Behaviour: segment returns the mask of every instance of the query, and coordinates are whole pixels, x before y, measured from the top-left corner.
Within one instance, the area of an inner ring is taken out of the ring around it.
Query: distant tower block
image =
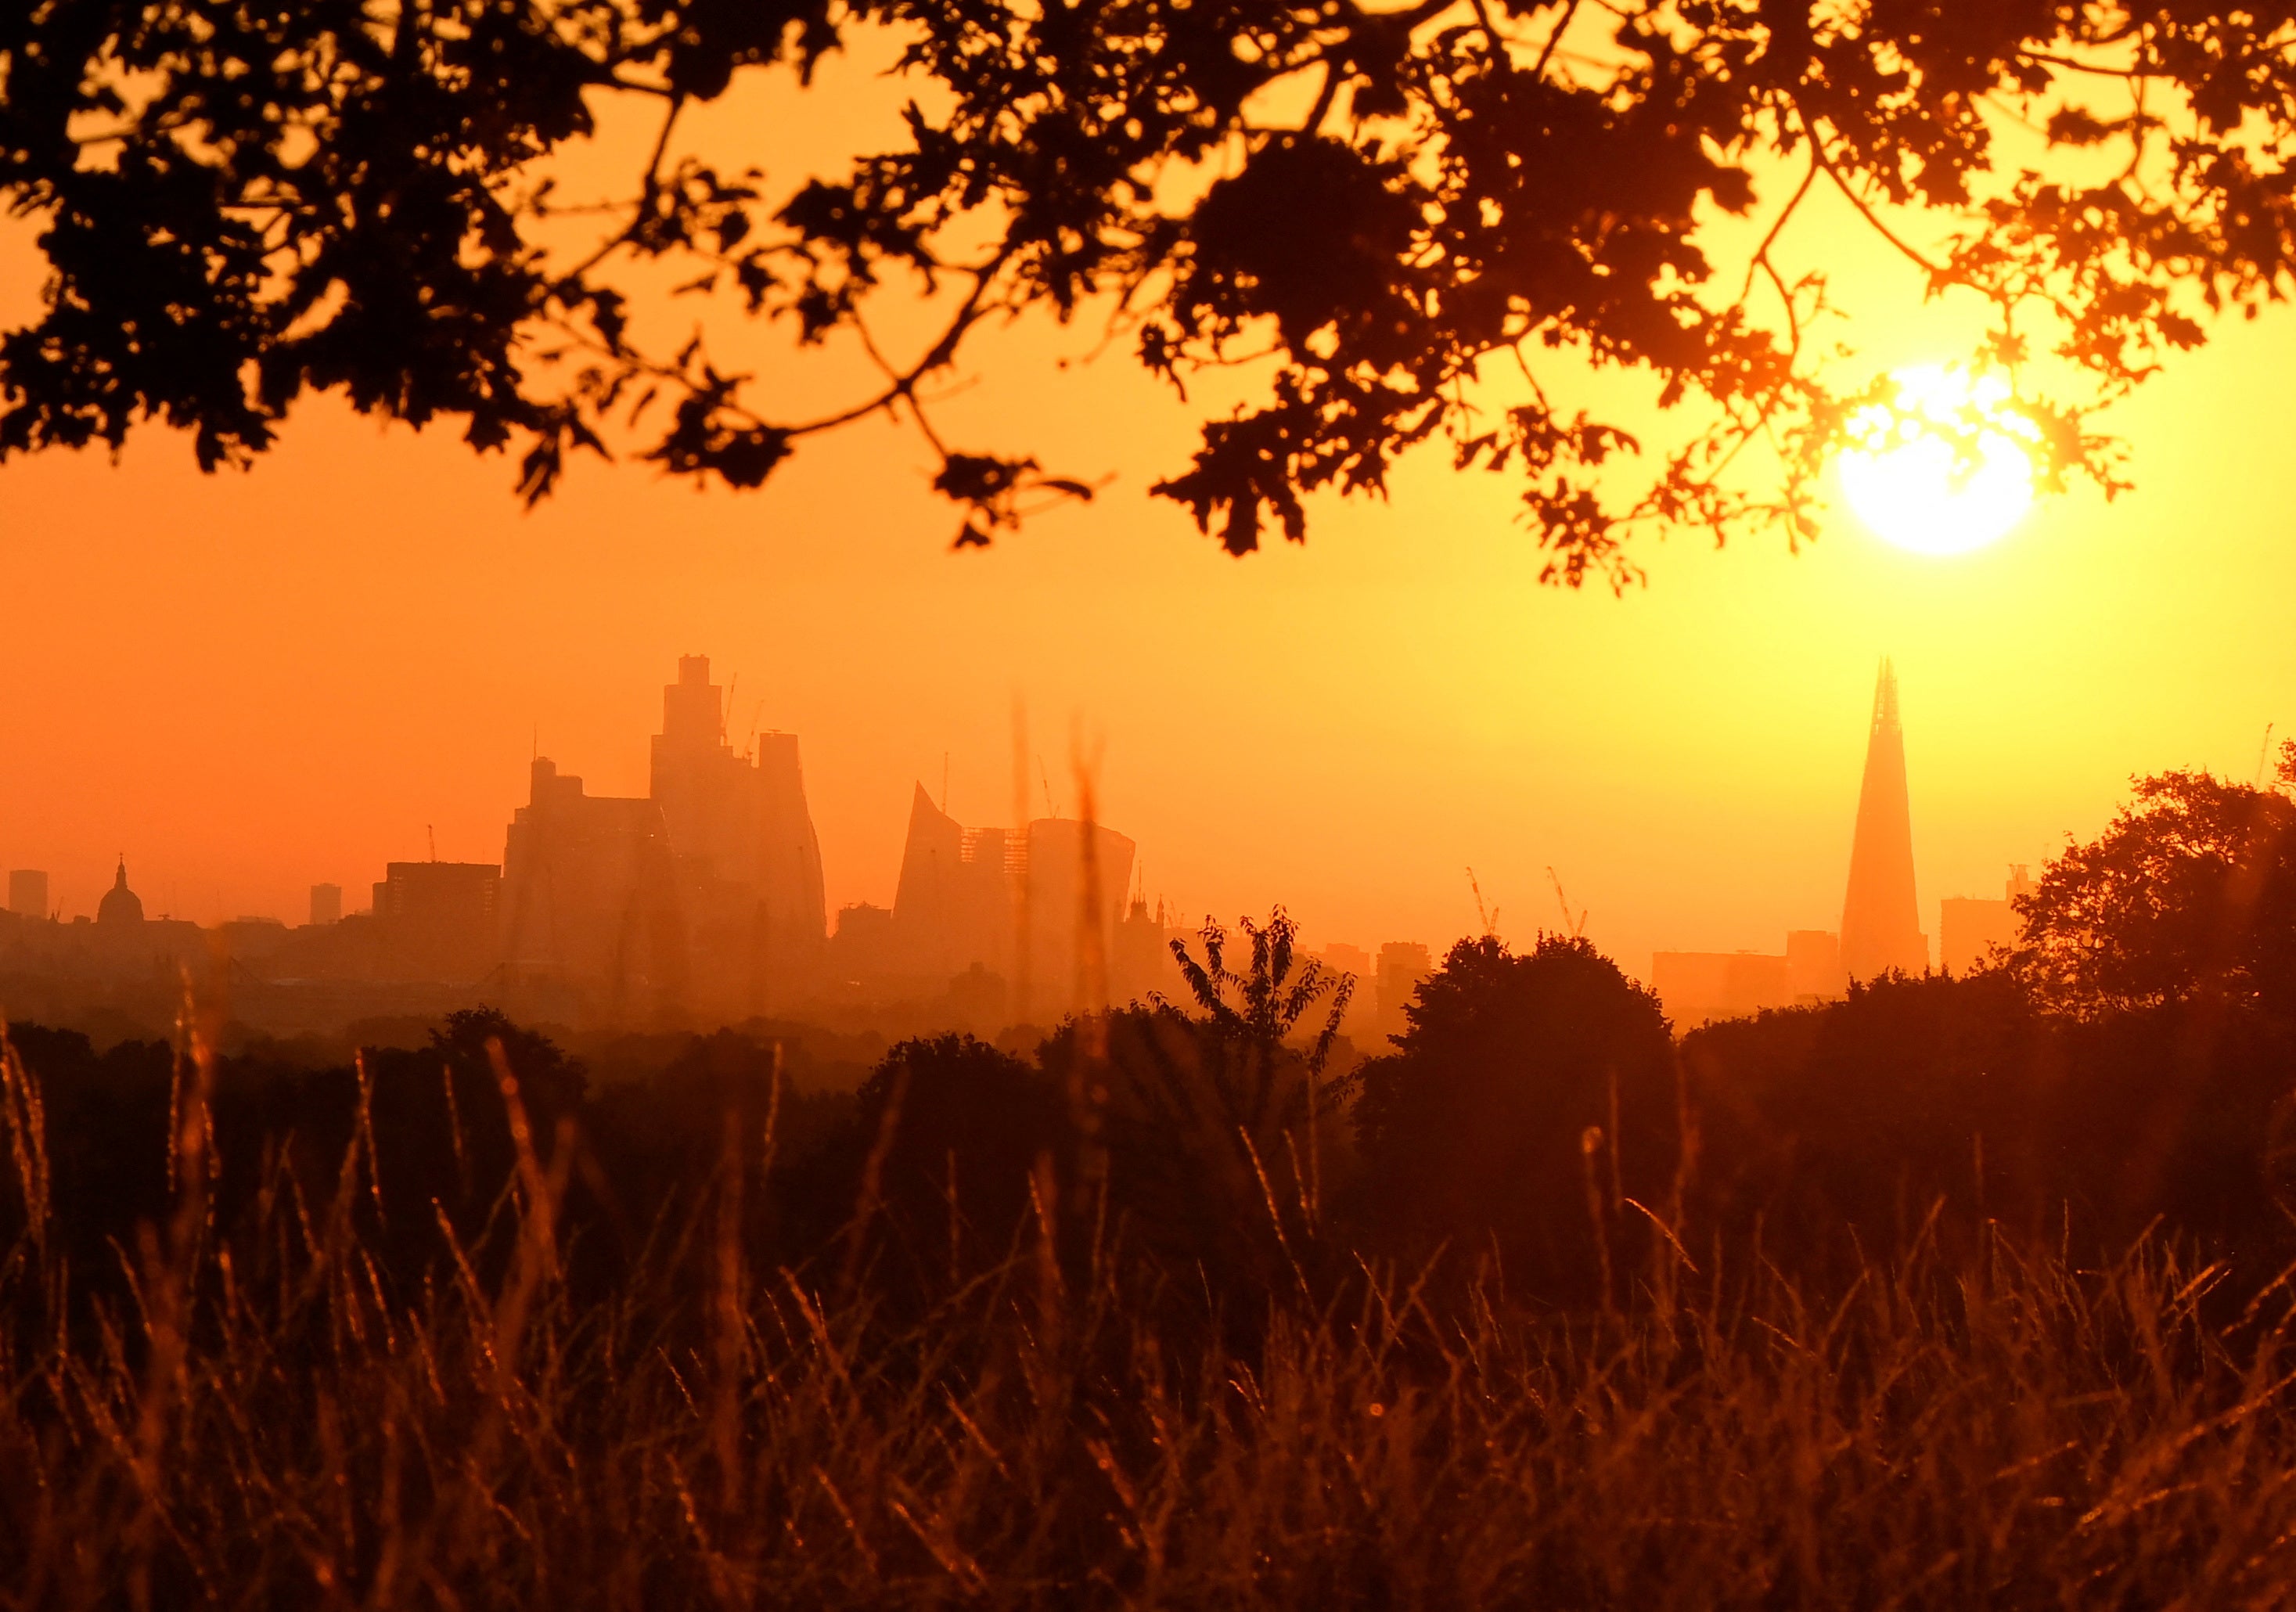
[[[1418,943],[1393,942],[1382,945],[1375,964],[1378,1028],[1390,1036],[1404,1035],[1409,1027],[1405,1011],[1432,970],[1432,960],[1428,947]]]
[[[1796,930],[1787,934],[1785,956],[1788,987],[1793,1004],[1806,1005],[1838,998],[1843,994],[1844,981],[1840,936],[1826,931]]]
[[[1896,681],[1890,663],[1885,658],[1880,670],[1857,820],[1841,935],[1841,961],[1849,978],[1867,980],[1894,970],[1918,976],[1928,969],[1927,942],[1919,927],[1905,761]]]
[[[33,870],[12,870],[8,876],[8,910],[25,918],[41,919],[49,916],[49,879],[46,871]]]
[[[338,884],[320,883],[311,886],[309,895],[309,923],[315,926],[331,925],[339,922],[342,916],[342,889]]]

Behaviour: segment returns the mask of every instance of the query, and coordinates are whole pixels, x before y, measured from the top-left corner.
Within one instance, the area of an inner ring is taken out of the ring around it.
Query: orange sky
[[[201,478],[184,443],[153,431],[122,457],[53,455],[0,466],[1,864],[48,868],[65,912],[89,912],[121,849],[149,909],[205,920],[266,912],[299,921],[312,881],[339,880],[358,903],[386,860],[423,855],[497,860],[532,741],[599,792],[643,792],[647,744],[677,654],[703,651],[740,680],[734,721],[799,732],[832,904],[891,899],[911,780],[922,778],[968,823],[1009,821],[1016,695],[1062,810],[1072,808],[1071,733],[1099,748],[1102,816],[1139,841],[1149,891],[1226,918],[1286,902],[1316,941],[1448,940],[1475,926],[1469,864],[1516,940],[1555,921],[1552,864],[1598,941],[1639,974],[1654,946],[1776,949],[1786,928],[1836,925],[1875,659],[1887,651],[1900,668],[1923,923],[1942,895],[1997,894],[2004,871],[2101,825],[2131,773],[2191,764],[2248,776],[2267,720],[2295,721],[2295,458],[2282,443],[2296,318],[2267,315],[2179,364],[2114,418],[2136,447],[2139,492],[2110,507],[2086,493],[2047,503],[1993,549],[1943,561],[1885,549],[1845,518],[1798,558],[1769,540],[1717,553],[1696,536],[1642,545],[1652,585],[1621,599],[1543,588],[1506,480],[1451,474],[1440,452],[1411,462],[1389,503],[1321,504],[1309,545],[1229,561],[1144,487],[1185,460],[1192,421],[1118,356],[1059,370],[1091,338],[1022,330],[985,342],[944,416],[962,441],[1032,449],[1059,471],[1118,478],[1095,506],[1052,514],[988,552],[950,553],[955,512],[927,491],[928,459],[914,437],[876,422],[818,444],[760,495],[699,494],[637,465],[579,464],[560,496],[529,516],[514,503],[511,464],[312,405],[253,474]],[[1854,331],[1882,364],[1940,356],[1933,324],[1899,318]],[[0,253],[0,319],[22,309],[33,266]]]

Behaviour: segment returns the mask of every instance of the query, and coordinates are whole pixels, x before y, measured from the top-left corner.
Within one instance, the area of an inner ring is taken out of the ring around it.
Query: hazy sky
[[[1836,926],[1875,662],[1886,651],[1900,669],[1923,924],[1943,895],[1997,894],[2008,862],[2036,862],[2106,820],[2130,773],[2180,765],[2251,773],[2267,721],[2296,722],[2286,376],[2296,367],[2296,318],[2268,315],[2183,361],[2113,418],[2134,445],[2139,492],[2110,506],[2087,493],[2046,503],[1996,547],[1943,561],[1886,549],[1845,517],[1799,557],[1771,538],[1718,552],[1694,536],[1641,546],[1651,585],[1623,597],[1544,588],[1507,480],[1452,475],[1440,451],[1411,462],[1388,503],[1321,503],[1310,544],[1231,561],[1144,488],[1185,460],[1192,420],[1117,356],[1059,369],[1091,336],[1021,329],[984,343],[944,418],[967,445],[1027,447],[1062,471],[1117,479],[1095,505],[1053,513],[987,552],[950,553],[955,512],[928,492],[928,456],[912,435],[873,422],[818,445],[760,495],[700,494],[638,465],[580,463],[559,497],[529,516],[512,499],[513,465],[314,405],[253,473],[200,477],[184,442],[152,431],[124,454],[51,455],[0,467],[0,722],[7,762],[0,864],[48,868],[65,912],[89,912],[121,850],[149,909],[209,921],[243,912],[300,918],[311,882],[340,881],[358,905],[386,860],[424,855],[497,861],[533,743],[599,792],[644,792],[647,741],[681,652],[739,675],[734,723],[798,732],[832,905],[891,899],[912,780],[922,780],[968,823],[1011,820],[1015,698],[1061,811],[1073,809],[1075,744],[1097,754],[1102,817],[1138,841],[1149,893],[1225,919],[1287,903],[1316,941],[1448,940],[1475,927],[1469,865],[1513,939],[1556,921],[1552,865],[1596,939],[1639,973],[1653,947],[1776,949],[1786,928]],[[1880,363],[1932,357],[1933,326],[1899,318],[1857,332]],[[0,242],[0,322],[21,314],[36,268]]]

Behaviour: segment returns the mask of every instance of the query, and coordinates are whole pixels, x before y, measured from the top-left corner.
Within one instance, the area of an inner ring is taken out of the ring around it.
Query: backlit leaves
[[[481,451],[517,446],[527,499],[552,490],[570,452],[626,447],[671,473],[754,488],[812,436],[880,413],[921,430],[972,545],[1088,485],[1041,473],[1023,444],[950,446],[932,425],[933,398],[982,323],[1030,309],[1102,323],[1185,400],[1192,376],[1226,370],[1257,390],[1207,422],[1194,459],[1154,487],[1234,553],[1305,535],[1313,492],[1383,493],[1396,456],[1440,435],[1457,465],[1519,478],[1528,524],[1562,582],[1632,575],[1621,541],[1637,526],[1812,534],[1813,482],[1844,415],[1823,275],[1788,254],[1793,213],[1824,189],[1915,266],[1927,294],[1961,299],[1989,322],[1971,356],[2008,372],[2043,446],[2040,479],[2123,485],[2093,411],[2202,339],[2208,315],[2284,296],[2296,257],[2296,16],[2194,3],[1817,5],[1734,0],[1588,7],[1545,0],[1362,7],[1352,0],[311,0],[261,5],[152,0],[0,8],[0,198],[33,222],[51,274],[37,318],[0,336],[0,453],[122,440],[147,420],[192,432],[202,464],[245,463],[309,390],[417,425],[449,420]],[[773,190],[774,149],[695,150],[680,119],[754,71],[811,72],[859,32],[892,35],[916,93],[890,148]],[[774,374],[724,374],[687,325],[656,349],[661,290],[868,356],[877,387],[811,416],[794,410]],[[660,138],[620,198],[576,202],[537,175],[609,102],[652,109]],[[1633,430],[1561,398],[1592,365],[1644,378]],[[871,310],[926,293],[945,323],[911,351],[878,348]],[[2003,161],[2011,119],[2081,163]],[[1759,242],[1718,261],[1713,223],[1730,215]],[[575,218],[597,225],[590,250],[565,245]]]

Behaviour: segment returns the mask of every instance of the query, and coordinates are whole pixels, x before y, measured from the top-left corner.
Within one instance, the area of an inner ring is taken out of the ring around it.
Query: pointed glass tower
[[[1868,979],[1894,970],[1918,976],[1928,968],[1927,943],[1918,921],[1905,759],[1894,670],[1886,658],[1881,664],[1858,809],[1841,933],[1841,963],[1851,978]]]

